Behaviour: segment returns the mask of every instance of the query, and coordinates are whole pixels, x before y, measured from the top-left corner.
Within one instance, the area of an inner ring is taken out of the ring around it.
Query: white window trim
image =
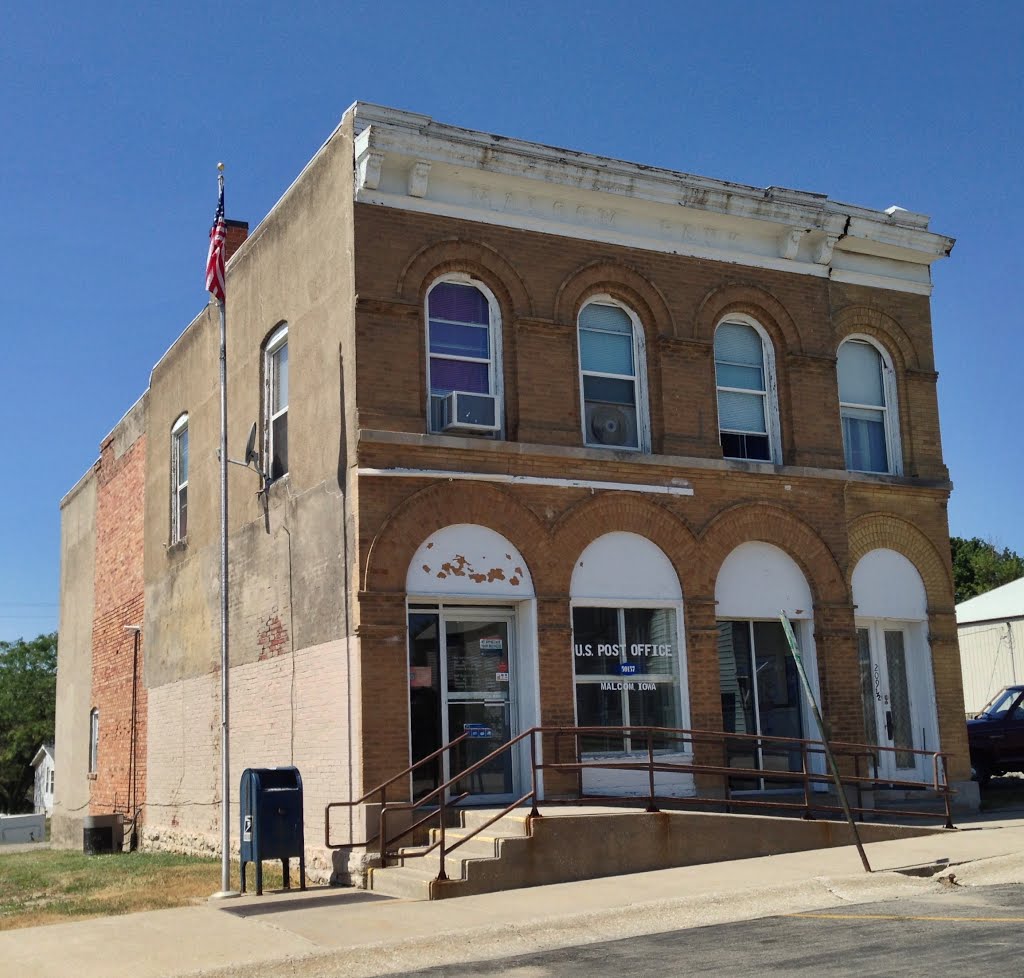
[[[889,470],[885,473],[868,472],[864,470],[851,469],[847,470],[879,475],[889,474],[899,476],[903,474],[903,459],[898,408],[896,376],[891,357],[885,347],[869,335],[854,333],[844,338],[837,349],[837,368],[836,373],[837,391],[839,387],[838,362],[838,351],[848,342],[861,342],[869,344],[880,356],[882,364],[882,379],[884,407],[880,408],[876,405],[864,405],[842,401],[840,396],[841,437],[843,442],[844,464],[846,464],[846,452],[845,435],[842,430],[842,418],[844,408],[879,411],[883,416]]]
[[[501,439],[505,437],[504,386],[502,324],[500,306],[496,297],[487,285],[467,273],[459,272],[449,272],[433,280],[424,297],[424,342],[426,374],[426,424],[428,433],[444,435],[443,431],[435,431],[432,425],[432,412],[430,366],[432,356],[442,359],[450,359],[462,362],[486,362],[482,359],[471,357],[458,357],[442,354],[432,355],[430,347],[430,325],[429,298],[432,291],[440,284],[451,283],[471,286],[479,290],[487,299],[489,316],[489,343],[491,351],[488,376],[489,393],[495,397],[495,413],[498,429],[491,437]]]
[[[181,516],[181,491],[188,488],[188,480],[187,473],[184,482],[179,482],[180,446],[181,438],[183,434],[188,438],[189,422],[189,415],[184,411],[174,423],[171,430],[171,545],[176,544],[186,539],[187,531],[181,532],[180,520]]]
[[[683,601],[656,601],[629,599],[580,597],[571,599],[569,603],[570,645],[569,653],[572,657],[574,726],[579,726],[578,707],[576,692],[577,683],[597,683],[609,681],[609,675],[577,676],[575,667],[576,659],[575,651],[574,610],[578,608],[642,609],[657,610],[670,609],[675,611],[676,637],[676,671],[672,677],[663,675],[653,679],[663,683],[676,682],[676,703],[681,729],[691,729],[688,689],[686,637],[684,629]],[[645,749],[627,751],[604,752],[585,752],[588,757],[608,757],[619,758],[647,753]],[[670,750],[669,753],[692,754],[693,744],[685,744],[677,750]],[[643,681],[651,681],[652,677],[647,677]]]
[[[274,355],[288,343],[288,323],[282,323],[271,335],[264,346],[264,394],[263,417],[264,428],[263,443],[263,466],[265,474],[269,477],[273,456],[273,422],[278,418],[288,413],[288,404],[280,411],[274,413],[273,408]],[[290,403],[291,373],[289,364],[289,403]],[[286,475],[290,469],[290,458],[288,468],[282,475]]]
[[[89,766],[88,773],[93,774],[97,773],[98,769],[98,751],[99,729],[99,709],[94,707],[90,712]]]
[[[589,296],[581,305],[576,318],[576,335],[579,399],[582,435],[584,447],[608,450],[650,453],[651,447],[647,378],[646,342],[643,326],[639,317],[630,307],[606,292]],[[579,338],[581,328],[580,318],[585,308],[593,303],[616,306],[630,317],[633,331],[633,352],[637,426],[638,430],[638,446],[609,446],[590,440],[586,420],[586,403],[583,380],[584,376],[604,377],[622,380],[626,375],[608,374],[592,371],[584,371],[582,364],[582,345]]]
[[[767,332],[759,322],[746,314],[736,313],[722,318],[716,326],[714,337],[717,337],[718,328],[729,323],[752,327],[761,339],[765,388],[761,394],[763,399],[766,429],[769,442],[770,464],[782,465],[781,429],[779,414],[778,394],[774,346]],[[757,392],[748,389],[724,387],[717,384],[717,360],[713,339],[712,351],[715,373],[716,405],[716,417],[720,438],[722,431],[721,423],[719,419],[718,391],[752,394]],[[724,456],[725,458],[764,463],[765,460],[740,458],[732,456]]]

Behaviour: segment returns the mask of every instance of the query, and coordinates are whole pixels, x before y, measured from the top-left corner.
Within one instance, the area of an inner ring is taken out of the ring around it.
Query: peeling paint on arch
[[[438,531],[421,544],[410,562],[406,585],[408,594],[448,594],[524,598],[533,597],[533,583],[522,555],[506,538],[491,529],[475,524],[453,524]]]

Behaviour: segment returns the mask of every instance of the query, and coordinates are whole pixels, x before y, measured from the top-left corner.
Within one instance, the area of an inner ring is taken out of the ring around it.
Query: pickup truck
[[[1024,685],[1013,685],[1001,689],[976,717],[967,721],[969,748],[974,779],[983,785],[993,776],[1009,772],[1024,772]]]

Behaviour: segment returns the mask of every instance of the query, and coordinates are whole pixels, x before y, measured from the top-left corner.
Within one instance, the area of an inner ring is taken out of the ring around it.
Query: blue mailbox
[[[240,891],[246,893],[246,867],[249,862],[255,863],[256,895],[262,895],[262,861],[268,859],[281,859],[285,889],[290,888],[289,859],[296,856],[300,864],[300,889],[305,889],[305,875],[302,779],[296,766],[258,769],[250,768],[243,770],[240,787],[241,870]]]

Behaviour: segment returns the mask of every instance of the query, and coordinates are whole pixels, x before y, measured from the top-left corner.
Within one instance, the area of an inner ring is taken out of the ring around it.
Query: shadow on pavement
[[[333,905],[388,901],[392,898],[365,891],[345,888],[318,892],[272,900],[265,903],[250,903],[229,905],[221,904],[217,908],[241,918],[261,916]],[[273,895],[281,898],[281,892]],[[256,900],[266,899],[257,897]]]

